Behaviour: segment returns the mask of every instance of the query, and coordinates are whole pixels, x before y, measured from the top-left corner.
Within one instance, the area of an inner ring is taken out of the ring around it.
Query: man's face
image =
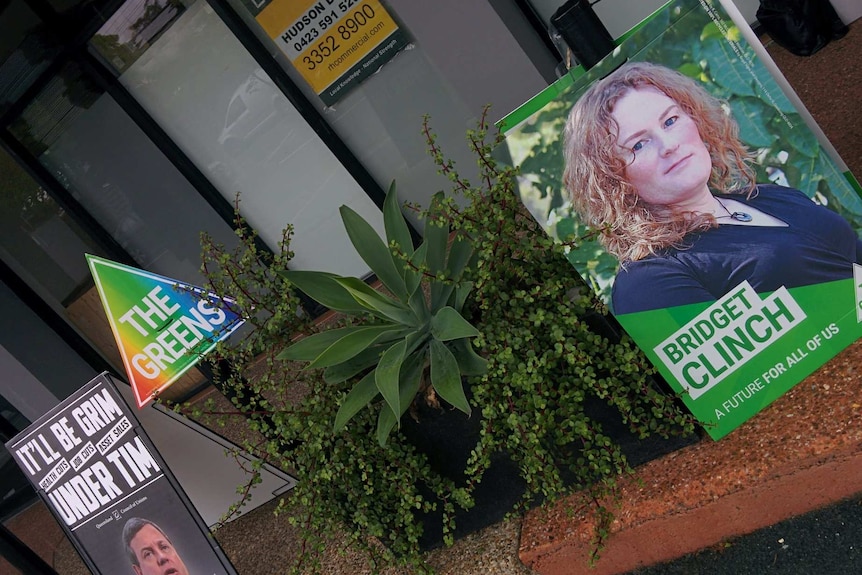
[[[132,566],[137,575],[189,575],[189,572],[173,546],[166,536],[153,526],[148,524],[139,530],[130,542],[130,546],[139,562],[139,566]]]

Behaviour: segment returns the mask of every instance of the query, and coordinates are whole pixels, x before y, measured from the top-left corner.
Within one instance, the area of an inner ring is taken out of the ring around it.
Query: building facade
[[[124,377],[122,364],[84,257],[89,253],[200,286],[200,232],[228,245],[234,242],[234,206],[238,200],[242,214],[269,248],[276,251],[285,225],[293,226],[294,267],[365,277],[369,271],[351,248],[338,216],[338,207],[346,203],[380,228],[383,191],[395,180],[401,200],[426,205],[433,193],[448,186],[426,151],[421,119],[427,113],[442,148],[469,177],[474,161],[463,137],[488,103],[494,119],[504,116],[557,78],[562,60],[548,34],[547,20],[562,1],[492,0],[345,0],[341,15],[336,0],[82,0],[6,0],[0,6],[0,218],[0,438],[6,441],[102,370]],[[605,0],[595,10],[615,38],[663,4],[659,1]],[[5,520],[38,500],[4,450],[0,515]],[[305,38],[302,22],[351,15],[340,34],[350,47]],[[208,373],[196,368],[170,389],[170,399],[186,399],[210,387]],[[314,78],[308,71],[315,57],[329,64],[353,58],[359,71]],[[397,29],[399,42],[389,55],[370,37],[385,10],[387,33]],[[739,2],[742,13],[752,23],[757,2]]]

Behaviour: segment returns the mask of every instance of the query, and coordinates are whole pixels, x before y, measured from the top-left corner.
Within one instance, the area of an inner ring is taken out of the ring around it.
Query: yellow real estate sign
[[[320,0],[316,1],[272,0],[253,12],[259,25],[284,53],[326,105],[332,105],[350,89],[375,72],[408,44],[407,36],[378,0]]]

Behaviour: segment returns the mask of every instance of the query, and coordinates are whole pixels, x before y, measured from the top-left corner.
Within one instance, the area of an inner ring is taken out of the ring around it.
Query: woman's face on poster
[[[618,126],[617,145],[622,158],[627,162],[625,176],[643,201],[650,204],[671,206],[681,210],[695,210],[710,193],[708,187],[712,166],[710,155],[702,140],[694,120],[684,112],[676,102],[657,89],[650,86],[627,91],[616,103],[612,115]]]

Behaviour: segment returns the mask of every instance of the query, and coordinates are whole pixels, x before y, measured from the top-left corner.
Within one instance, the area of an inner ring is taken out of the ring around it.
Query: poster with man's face
[[[549,234],[561,243],[571,263],[715,440],[719,439],[746,421],[859,337],[862,307],[862,202],[856,182],[766,56],[758,54],[728,12],[738,14],[732,4],[705,0],[675,0],[665,5],[591,70],[575,69],[501,122],[510,158],[519,169],[519,193],[524,204]]]
[[[155,450],[137,419],[116,388],[117,382],[108,373],[103,373],[81,388],[5,445],[93,573],[108,575],[235,575],[235,571],[182,491],[163,459]]]

